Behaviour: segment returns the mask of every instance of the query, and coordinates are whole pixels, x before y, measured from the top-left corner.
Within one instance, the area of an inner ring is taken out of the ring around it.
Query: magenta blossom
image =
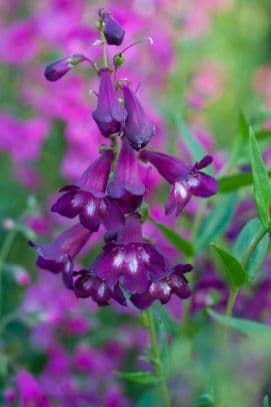
[[[124,124],[127,114],[125,109],[119,104],[117,93],[111,78],[111,73],[109,68],[101,68],[99,72],[100,76],[100,82],[98,98],[98,102],[96,110],[92,114],[93,118],[101,132],[103,136],[108,136],[111,134],[118,133],[123,128]]]
[[[131,91],[130,87],[126,85],[123,85],[124,101],[124,105],[127,111],[127,118],[125,123],[124,134],[134,149],[139,150],[147,145],[156,132],[154,125],[150,122],[135,93]]]
[[[118,202],[124,213],[129,213],[135,211],[140,205],[142,201],[145,189],[144,185],[141,181],[139,175],[137,159],[136,154],[132,147],[129,144],[128,140],[124,139],[123,142],[121,151],[119,155],[113,180],[108,184],[108,192],[111,197]]]
[[[112,45],[121,45],[122,42],[125,34],[124,30],[116,19],[109,12],[104,9],[100,9],[99,14],[102,20],[104,26],[103,30],[104,34],[107,44]]]
[[[90,238],[92,233],[88,230],[79,224],[77,224],[66,230],[56,237],[56,239],[49,243],[45,244],[40,244],[38,245],[30,242],[30,246],[36,247],[38,254],[37,265],[41,268],[46,269],[54,273],[58,273],[63,272],[63,279],[68,288],[72,287],[72,278],[73,261]]]
[[[158,171],[171,185],[170,191],[166,205],[166,215],[176,211],[176,216],[179,215],[190,200],[193,195],[196,196],[205,198],[216,194],[218,188],[218,184],[215,178],[202,172],[201,170],[212,163],[212,157],[207,155],[199,162],[193,165],[190,165],[174,157],[161,153],[144,150],[140,154],[140,158],[148,161],[155,166]]]
[[[17,383],[21,405],[24,407],[32,406],[35,407],[52,407],[52,405],[42,391],[38,383],[30,373],[25,370],[20,370],[17,377]]]
[[[118,229],[120,225],[124,223],[124,217],[117,204],[111,198],[107,196],[105,192],[110,172],[113,155],[112,151],[106,151],[88,167],[81,177],[77,185],[70,185],[63,187],[60,191],[64,193],[52,207],[52,211],[69,218],[73,218],[79,215],[80,222],[83,226],[92,231],[97,231],[101,223],[110,231],[114,231]]]

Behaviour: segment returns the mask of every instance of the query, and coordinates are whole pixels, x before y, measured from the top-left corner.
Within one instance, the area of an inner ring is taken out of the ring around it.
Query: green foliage
[[[248,248],[255,243],[255,241],[260,232],[263,230],[262,225],[259,219],[255,218],[250,220],[243,228],[234,244],[233,249],[233,254],[238,258],[240,262],[244,261]],[[250,281],[254,279],[259,270],[260,270],[267,252],[268,247],[269,243],[269,238],[267,233],[261,240],[256,247],[253,252],[246,267],[248,277]]]
[[[159,383],[160,383],[160,379],[156,376],[155,376],[150,372],[145,371],[129,372],[123,372],[117,371],[119,372],[115,372],[116,375],[127,380],[146,385],[155,385]]]
[[[200,227],[196,241],[195,245],[197,254],[201,252],[215,239],[223,233],[229,225],[231,221],[233,215],[237,204],[238,196],[236,193],[232,193],[221,201],[217,203],[207,216],[204,219]]]
[[[232,288],[237,289],[244,285],[248,280],[246,271],[242,264],[238,261],[238,259],[229,253],[225,250],[215,245],[211,245],[221,260],[229,283]]]
[[[252,170],[254,189],[254,195],[257,207],[259,217],[265,229],[268,227],[270,222],[270,214],[271,192],[271,188],[268,173],[266,168],[256,141],[254,133],[252,129],[250,129],[250,153]]]
[[[270,407],[269,398],[268,396],[265,396],[263,402],[263,407]]]

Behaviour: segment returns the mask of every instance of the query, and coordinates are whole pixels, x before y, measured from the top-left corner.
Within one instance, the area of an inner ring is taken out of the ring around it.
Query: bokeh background
[[[244,155],[229,161],[230,152],[238,129],[238,119],[242,111],[257,129],[270,129],[271,83],[271,4],[269,0],[122,0],[115,1],[59,0],[0,0],[0,228],[1,256],[0,375],[1,405],[12,406],[19,402],[23,391],[18,384],[18,374],[24,368],[35,377],[40,388],[55,406],[146,406],[154,396],[147,386],[123,381],[112,373],[119,370],[149,369],[148,364],[137,357],[144,352],[147,336],[134,310],[124,310],[117,307],[99,309],[91,300],[79,300],[63,286],[61,279],[35,267],[35,252],[26,244],[29,239],[47,241],[66,226],[64,219],[50,213],[50,207],[62,185],[73,183],[96,156],[102,139],[91,117],[96,101],[91,89],[98,90],[97,80],[87,66],[82,66],[55,83],[48,83],[43,75],[46,63],[68,55],[82,52],[101,64],[101,48],[92,45],[98,36],[95,27],[98,7],[107,7],[127,31],[123,47],[136,40],[151,36],[154,42],[153,46],[142,44],[127,51],[125,64],[119,71],[120,77],[127,77],[135,84],[140,83],[139,93],[146,110],[159,129],[159,134],[151,144],[155,148],[190,159],[194,146],[214,155],[215,174],[232,174],[248,163]],[[216,329],[201,325],[201,310],[208,302],[205,295],[203,302],[194,300],[195,316],[193,339],[185,335],[182,346],[171,347],[173,375],[171,389],[176,406],[214,405],[201,403],[201,394],[211,394],[218,387],[219,400],[227,400],[225,406],[260,406],[264,395],[271,391],[269,369],[262,346],[252,347],[252,343],[236,340],[235,345],[226,349],[219,348]],[[167,191],[152,172],[147,196],[152,205],[152,214],[158,221],[165,221],[161,202]],[[228,227],[228,237],[237,236],[235,228],[256,211],[245,191],[236,216]],[[102,246],[101,233],[93,238],[80,263],[87,266]],[[191,204],[177,225],[187,237],[198,207]],[[159,240],[165,251],[172,250],[172,256],[180,257],[151,225],[146,224],[146,234]],[[167,307],[172,318],[179,322],[183,309],[181,302],[173,299]],[[270,299],[265,303],[264,318],[252,313],[245,315],[270,323]],[[197,267],[212,273],[211,256],[204,259],[199,258]],[[252,300],[248,293],[239,311],[244,314]],[[263,143],[267,165],[271,158],[267,138]],[[111,57],[118,51],[113,45],[110,50]],[[238,367],[233,361],[238,357]],[[168,225],[174,226],[170,218]]]

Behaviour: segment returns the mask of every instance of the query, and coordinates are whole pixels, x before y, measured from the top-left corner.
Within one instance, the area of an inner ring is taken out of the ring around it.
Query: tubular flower
[[[151,243],[148,243],[143,240],[140,220],[138,214],[132,214],[127,217],[125,225],[119,234],[116,242],[111,242],[105,245],[102,253],[96,259],[90,267],[91,272],[95,274],[102,279],[106,281],[107,285],[114,287],[118,283],[121,278],[124,288],[131,293],[142,293],[146,292],[153,281],[157,281],[168,274],[169,270],[165,259]]]
[[[127,118],[125,123],[124,134],[134,149],[139,150],[146,146],[154,135],[156,131],[154,126],[149,120],[136,95],[131,91],[130,87],[124,84],[123,87],[124,101],[124,105],[127,111]]]
[[[71,274],[72,276],[73,263],[74,259],[85,245],[91,236],[91,232],[79,224],[77,224],[66,230],[56,237],[56,239],[49,243],[37,245],[31,242],[30,243],[31,246],[36,247],[38,253],[37,264],[40,268],[46,269],[54,273],[58,273],[62,272],[64,281],[68,288],[72,288]]]
[[[111,134],[118,133],[124,126],[124,124],[127,114],[126,110],[119,104],[117,93],[111,78],[111,73],[109,68],[101,68],[99,72],[100,76],[100,84],[99,89],[98,102],[96,110],[92,114],[93,118],[101,132],[103,136],[107,137]]]
[[[202,172],[201,170],[212,163],[212,157],[207,155],[199,162],[193,165],[186,164],[183,161],[171,156],[161,153],[144,150],[140,154],[140,158],[148,161],[155,166],[158,171],[171,185],[168,198],[166,205],[166,215],[176,211],[176,216],[180,214],[193,195],[196,196],[206,198],[216,194],[218,188],[218,184],[215,178]]]
[[[125,34],[124,30],[116,19],[108,12],[104,9],[100,9],[99,14],[104,24],[104,26],[103,30],[104,34],[107,44],[112,45],[121,45],[122,42]]]
[[[105,192],[110,172],[113,155],[112,151],[106,151],[95,161],[91,164],[83,174],[78,182],[78,185],[67,185],[60,190],[64,193],[52,207],[52,211],[69,218],[73,218],[79,215],[80,222],[83,226],[92,231],[97,231],[101,223],[111,232],[114,232],[120,225],[124,223],[124,217],[118,206]]]
[[[124,295],[118,284],[112,287],[109,287],[104,280],[101,279],[90,270],[83,270],[78,273],[79,277],[75,280],[74,289],[75,295],[80,298],[86,298],[91,297],[97,304],[102,305],[108,305],[109,301],[113,299],[121,305],[126,306],[126,300]]]
[[[144,184],[140,181],[136,154],[132,147],[130,146],[128,141],[124,138],[121,151],[118,159],[114,178],[109,184],[107,190],[110,197],[117,201],[124,213],[129,213],[135,211],[140,205],[142,201],[145,190]]]
[[[69,56],[62,59],[54,62],[46,66],[44,74],[47,80],[50,81],[56,81],[63,77],[64,75],[70,71],[73,67],[74,66],[82,62],[82,61],[86,61],[87,59],[84,55],[80,54],[76,54]]]
[[[187,298],[191,295],[191,291],[188,285],[188,282],[184,274],[191,271],[193,267],[189,264],[183,265],[179,264],[165,277],[158,281],[154,281],[150,286],[146,292],[142,293],[133,294],[130,299],[137,308],[144,309],[148,308],[155,300],[159,300],[163,304],[167,303],[170,299],[171,295],[174,294],[183,299]]]

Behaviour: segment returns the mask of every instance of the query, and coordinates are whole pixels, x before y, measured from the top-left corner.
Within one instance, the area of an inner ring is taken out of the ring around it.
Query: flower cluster
[[[83,173],[76,185],[67,185],[60,190],[61,195],[52,207],[52,211],[68,218],[78,218],[77,223],[48,244],[35,245],[38,252],[38,265],[55,273],[61,273],[65,284],[78,298],[86,298],[90,297],[100,305],[107,305],[112,299],[124,306],[130,301],[139,309],[146,309],[156,300],[166,304],[173,294],[186,299],[190,294],[190,288],[184,274],[192,270],[191,264],[178,264],[174,266],[164,257],[156,246],[142,235],[142,220],[139,209],[144,198],[145,186],[140,177],[139,168],[139,160],[146,161],[155,166],[160,174],[171,184],[168,200],[166,206],[166,215],[175,212],[178,216],[193,196],[208,197],[216,193],[218,184],[215,179],[201,170],[212,162],[211,156],[206,156],[199,162],[193,165],[188,164],[174,157],[145,149],[157,132],[145,111],[138,97],[137,92],[133,90],[129,80],[117,78],[118,69],[124,62],[124,53],[128,47],[114,56],[112,69],[108,66],[107,45],[120,45],[125,35],[123,28],[109,12],[103,9],[99,13],[98,27],[101,37],[99,41],[103,48],[104,62],[101,68],[88,58],[81,54],[75,54],[48,65],[45,70],[45,76],[50,81],[56,81],[68,73],[74,66],[83,62],[89,62],[99,77],[99,90],[97,96],[97,106],[91,115],[106,143],[100,146],[100,155]],[[105,244],[102,252],[87,269],[75,270],[74,260],[92,236],[100,227],[104,228],[104,236]]]

